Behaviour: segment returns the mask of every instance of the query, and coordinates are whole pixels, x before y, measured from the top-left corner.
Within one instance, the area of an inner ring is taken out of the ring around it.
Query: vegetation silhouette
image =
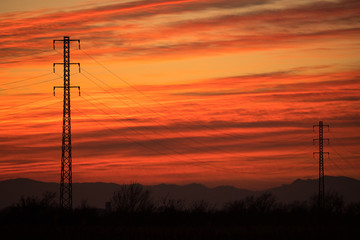
[[[251,196],[228,203],[223,206],[214,206],[205,201],[199,201],[188,203],[180,199],[172,199],[167,196],[155,200],[151,197],[151,193],[139,184],[134,184],[124,185],[111,197],[112,210],[97,209],[88,205],[87,201],[83,201],[81,205],[73,210],[61,209],[56,201],[56,193],[45,192],[41,198],[23,196],[16,204],[0,211],[0,230],[3,236],[9,236],[16,239],[33,236],[46,239],[173,239],[314,239],[348,239],[360,233],[360,202],[345,205],[343,197],[334,192],[330,192],[325,195],[325,209],[319,209],[316,194],[307,201],[298,201],[288,204],[279,203],[271,193],[267,193],[257,196]]]
[[[137,183],[126,185],[121,185],[120,190],[114,193],[111,203],[113,207],[116,212],[125,213],[135,213],[140,212],[151,211],[154,206],[152,201],[150,197],[150,193],[147,189],[146,191],[143,186]]]

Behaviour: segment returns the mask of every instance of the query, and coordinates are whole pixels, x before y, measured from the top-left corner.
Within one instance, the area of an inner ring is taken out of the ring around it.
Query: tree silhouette
[[[266,214],[270,212],[275,206],[276,201],[274,196],[270,193],[264,193],[257,197],[251,196],[250,196],[243,199],[232,202],[226,204],[224,208],[227,211],[231,212],[235,212],[245,214]]]
[[[126,185],[121,185],[120,190],[114,193],[112,200],[112,205],[115,211],[120,212],[126,212],[130,213],[146,211],[152,210],[153,206],[152,200],[151,200],[149,191],[145,190],[143,186],[137,183],[133,183]]]
[[[41,199],[36,198],[38,197],[32,197],[28,196],[28,197],[23,196],[19,199],[21,200],[15,205],[19,208],[25,209],[34,208],[53,208],[57,206],[56,200],[56,192],[44,192]]]

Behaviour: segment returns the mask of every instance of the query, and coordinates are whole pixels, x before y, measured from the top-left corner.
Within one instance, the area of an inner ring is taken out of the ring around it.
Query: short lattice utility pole
[[[317,154],[319,155],[319,191],[318,200],[319,208],[323,208],[324,207],[325,193],[324,172],[324,159],[323,155],[326,154],[330,155],[329,154],[329,152],[323,152],[323,141],[325,140],[329,142],[329,139],[327,138],[324,139],[323,136],[323,128],[324,126],[330,128],[329,127],[329,125],[324,125],[323,122],[324,121],[319,121],[319,125],[313,125],[313,129],[316,127],[320,128],[319,129],[319,138],[317,139],[313,139],[313,144],[315,141],[319,141],[319,152],[315,152],[313,153],[314,155]]]
[[[53,63],[53,69],[55,73],[55,65],[59,64],[63,64],[63,68],[64,86],[55,86],[53,91],[55,96],[55,88],[63,88],[63,115],[62,138],[62,147],[61,168],[60,191],[60,206],[65,209],[72,209],[72,157],[71,134],[71,116],[70,93],[70,88],[79,88],[79,96],[80,94],[80,86],[70,86],[70,65],[75,64],[79,66],[79,72],[80,70],[80,63],[70,63],[70,41],[77,41],[79,44],[79,50],[80,48],[80,40],[71,39],[67,36],[64,36],[64,39],[60,40],[53,40],[53,47],[55,50],[55,42],[59,41],[63,42],[63,63]]]

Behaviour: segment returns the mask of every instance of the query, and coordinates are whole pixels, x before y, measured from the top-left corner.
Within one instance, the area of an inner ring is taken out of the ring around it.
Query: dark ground
[[[164,199],[160,202],[154,203],[151,199],[149,193],[137,185],[123,187],[121,191],[114,194],[111,204],[113,210],[107,210],[92,208],[85,201],[81,207],[70,210],[65,210],[58,207],[56,194],[47,193],[40,199],[32,197],[24,197],[11,207],[5,208],[0,211],[0,227],[1,239],[83,239],[170,240],[214,239],[218,240],[237,239],[330,239],[357,239],[360,235],[360,202],[345,205],[342,197],[337,194],[327,194],[323,207],[319,208],[316,196],[308,201],[285,204],[277,203],[272,194],[266,194],[256,197],[249,197],[226,204],[221,209],[213,207],[209,203],[202,201],[185,204],[182,200]]]

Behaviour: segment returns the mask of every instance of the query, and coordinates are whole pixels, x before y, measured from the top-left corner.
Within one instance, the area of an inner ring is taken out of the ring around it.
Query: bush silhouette
[[[32,197],[28,196],[28,197],[23,196],[21,197],[19,202],[15,205],[19,208],[25,209],[36,208],[53,208],[57,206],[57,204],[55,200],[56,196],[56,193],[54,192],[44,192],[41,199],[39,199],[36,197]]]
[[[131,213],[148,211],[152,210],[154,206],[152,201],[150,197],[150,192],[144,189],[142,185],[135,183],[125,185],[121,185],[119,190],[113,194],[112,202],[112,206],[115,211],[120,212],[124,212]]]
[[[181,199],[173,199],[168,197],[170,196],[161,197],[157,205],[157,211],[161,213],[168,213],[184,211],[185,209],[185,201]]]
[[[322,212],[327,214],[334,215],[338,215],[342,213],[344,209],[345,203],[343,197],[336,192],[326,192],[324,198],[324,204],[323,209],[321,209]],[[310,205],[313,210],[319,210],[318,195],[313,195],[310,199]]]
[[[224,206],[225,211],[232,212],[236,212],[242,214],[266,214],[273,210],[274,207],[276,202],[275,197],[270,193],[264,193],[257,197],[251,196],[247,197],[244,199],[228,203]]]
[[[42,197],[22,197],[16,205],[0,211],[0,228],[3,236],[16,236],[15,240],[31,236],[42,236],[45,240],[50,234],[52,239],[72,239],[76,238],[97,239],[188,239],[301,239],[318,239],[322,237],[329,239],[345,236],[339,239],[351,239],[350,236],[360,234],[360,202],[350,204],[345,206],[342,197],[335,193],[327,193],[326,198],[326,221],[322,221],[318,216],[316,195],[308,201],[279,204],[273,195],[267,193],[257,196],[251,196],[228,203],[222,208],[215,209],[212,205],[204,201],[198,201],[188,204],[182,200],[172,199],[167,196],[159,200],[155,206],[148,191],[138,184],[123,185],[118,191],[113,194],[112,202],[115,212],[108,212],[104,210],[92,208],[84,201],[79,207],[71,211],[66,211],[58,207],[55,193],[44,193]]]

